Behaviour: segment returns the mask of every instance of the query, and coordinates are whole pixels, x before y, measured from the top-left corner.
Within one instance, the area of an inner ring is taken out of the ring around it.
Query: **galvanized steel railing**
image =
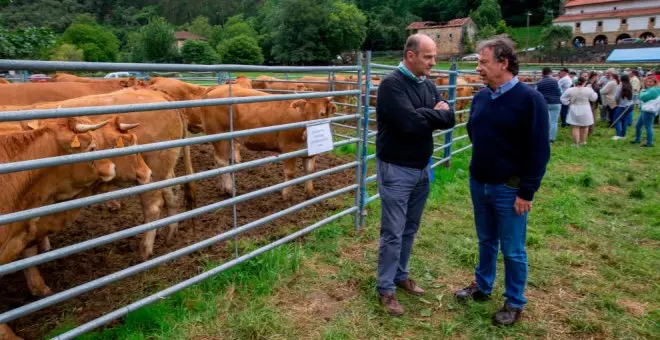
[[[57,62],[10,60],[0,60],[0,69],[67,71],[123,71],[208,72],[218,75],[207,80],[222,82],[233,79],[232,72],[282,72],[288,82],[308,82],[289,77],[289,73],[328,73],[328,92],[276,94],[265,97],[246,97],[93,107],[2,112],[0,122],[35,119],[97,115],[206,106],[230,105],[230,132],[78,154],[1,164],[0,174],[75,163],[217,141],[228,140],[232,143],[231,162],[228,166],[78,199],[0,215],[0,225],[26,220],[156,190],[231,173],[234,186],[232,197],[212,204],[27,258],[0,265],[0,276],[126,238],[227,207],[233,207],[234,224],[231,230],[170,253],[159,256],[122,270],[0,314],[0,324],[8,322],[194,252],[233,238],[276,219],[336,196],[355,192],[355,203],[342,211],[245,255],[239,256],[237,247],[234,259],[206,272],[80,326],[55,338],[71,339],[137,309],[183,289],[345,216],[355,214],[355,228],[360,230],[365,225],[366,205],[378,199],[379,195],[368,195],[368,184],[376,180],[377,174],[368,175],[368,163],[376,157],[370,150],[378,131],[371,124],[375,123],[375,108],[370,106],[370,100],[377,90],[372,84],[371,75],[385,75],[396,67],[371,63],[371,52],[367,51],[364,65],[360,56],[356,66],[312,67],[282,67],[231,65],[193,65]],[[307,155],[306,149],[236,164],[233,155],[233,140],[237,138],[304,127],[319,122],[329,122],[338,129],[355,133],[341,133],[333,131],[335,138],[334,147],[356,143],[355,160],[342,165],[303,176],[241,195],[236,195],[234,172]],[[329,96],[341,96],[357,98],[355,104],[343,103],[343,107],[354,108],[354,112],[339,112],[332,118],[244,130],[234,131],[232,104],[318,98]],[[357,171],[355,183],[297,204],[279,212],[240,226],[236,222],[236,204],[280,190],[286,187],[353,168]],[[440,165],[449,166],[453,155],[471,148],[469,144],[452,151],[456,143],[466,139],[468,135],[454,136],[454,132],[465,127],[464,122],[451,129],[434,133],[434,139],[444,135],[443,141],[435,141],[434,156],[430,160],[430,170]],[[459,72],[454,64],[451,70],[433,70],[439,73],[449,74],[450,84],[437,88],[449,90],[448,101],[454,109],[456,100],[470,99],[471,97],[455,98],[456,80]],[[336,80],[338,72],[357,74],[355,83]],[[335,92],[335,84],[347,84],[356,89]]]

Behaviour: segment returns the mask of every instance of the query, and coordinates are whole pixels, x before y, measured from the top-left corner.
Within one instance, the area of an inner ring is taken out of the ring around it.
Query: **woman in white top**
[[[566,120],[569,125],[572,125],[572,134],[575,145],[587,145],[586,141],[589,128],[594,122],[592,110],[590,102],[596,101],[598,97],[597,93],[590,87],[585,86],[587,82],[586,78],[582,77],[578,79],[577,86],[570,88],[562,94],[560,100],[565,105],[569,105],[569,112]]]

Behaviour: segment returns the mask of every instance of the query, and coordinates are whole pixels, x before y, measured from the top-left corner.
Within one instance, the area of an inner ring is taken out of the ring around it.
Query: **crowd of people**
[[[660,71],[637,69],[624,69],[621,73],[612,68],[605,71],[575,72],[563,67],[556,78],[550,68],[546,67],[542,70],[543,77],[536,83],[537,89],[547,101],[550,124],[549,143],[556,141],[559,119],[562,127],[572,126],[573,145],[577,147],[586,145],[588,136],[593,132],[598,117],[616,132],[612,140],[621,140],[625,138],[629,127],[633,125],[633,115],[637,108],[640,112],[635,127],[635,139],[630,143],[641,144],[645,147],[653,147],[653,124],[658,124],[658,112],[660,108]],[[642,144],[642,133],[646,131],[646,142]]]

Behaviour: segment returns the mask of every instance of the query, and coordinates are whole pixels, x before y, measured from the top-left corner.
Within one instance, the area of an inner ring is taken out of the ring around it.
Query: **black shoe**
[[[651,144],[643,144],[642,147],[653,147],[653,145]]]
[[[494,314],[493,319],[493,324],[500,326],[508,326],[512,325],[517,322],[520,318],[522,313],[522,309],[515,309],[509,306],[505,303],[503,307]]]
[[[490,294],[483,293],[477,286],[476,282],[473,282],[471,285],[461,290],[456,291],[454,294],[455,298],[460,301],[464,301],[471,297],[475,301],[485,301],[490,299]]]
[[[629,143],[633,144],[638,144],[641,142],[635,141],[634,140]]]

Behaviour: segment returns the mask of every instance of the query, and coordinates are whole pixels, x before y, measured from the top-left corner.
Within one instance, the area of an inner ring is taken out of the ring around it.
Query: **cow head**
[[[94,132],[95,137],[98,141],[99,149],[109,149],[137,145],[138,141],[137,136],[129,131],[139,126],[139,124],[125,123],[121,117],[115,117],[104,127]],[[115,180],[124,183],[133,183],[137,182],[143,184],[150,182],[152,172],[145,162],[141,154],[132,154],[109,159],[116,165],[116,171]]]
[[[297,100],[292,103],[290,107],[296,108],[305,115],[305,120],[311,120],[328,118],[332,115],[337,112],[337,108],[335,104],[331,101],[333,97],[326,97],[324,98],[318,98],[303,100]]]
[[[252,83],[250,79],[243,75],[238,75],[235,80],[231,81],[231,84],[234,84],[241,87],[246,88],[252,89],[253,88]],[[228,80],[225,84],[229,84]]]

